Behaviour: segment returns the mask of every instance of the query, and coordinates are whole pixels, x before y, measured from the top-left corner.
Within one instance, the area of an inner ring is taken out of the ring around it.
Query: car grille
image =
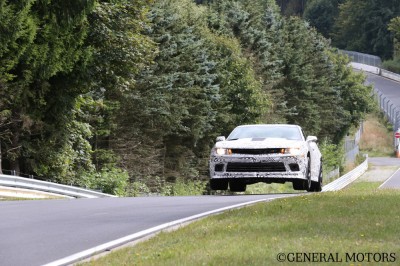
[[[284,164],[285,163],[277,162],[270,162],[268,163],[228,163],[227,166],[227,172],[285,172],[286,170]]]
[[[233,154],[247,154],[256,155],[269,154],[273,154],[282,153],[282,149],[280,148],[267,148],[265,149],[231,149],[232,153]]]

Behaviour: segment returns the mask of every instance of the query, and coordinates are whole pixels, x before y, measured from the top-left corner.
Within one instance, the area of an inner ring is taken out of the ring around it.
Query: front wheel
[[[308,159],[306,175],[306,180],[304,180],[304,190],[308,191],[309,193],[311,190],[312,181],[311,178],[311,160],[309,156]]]
[[[293,181],[292,185],[294,190],[303,190],[310,191],[312,183],[311,180],[311,162],[309,156],[308,158],[307,167],[305,177],[306,179],[297,180]]]
[[[312,181],[311,187],[311,191],[316,192],[321,192],[322,190],[323,179],[322,168],[322,162],[320,168],[319,172],[318,181],[316,182]]]

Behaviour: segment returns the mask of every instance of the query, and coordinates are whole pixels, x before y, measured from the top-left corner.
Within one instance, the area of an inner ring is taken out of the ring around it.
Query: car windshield
[[[243,127],[239,127],[235,128],[229,136],[227,140],[234,140],[244,138],[281,138],[291,140],[303,140],[302,133],[298,127],[286,126],[245,126]]]

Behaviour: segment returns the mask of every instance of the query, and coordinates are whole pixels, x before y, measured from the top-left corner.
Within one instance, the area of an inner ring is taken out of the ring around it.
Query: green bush
[[[390,60],[383,62],[383,68],[389,71],[400,74],[400,58],[396,58],[398,59]]]
[[[192,181],[186,182],[182,180],[178,180],[174,183],[166,183],[162,189],[162,190],[161,194],[165,196],[182,196],[197,195],[201,195],[205,192],[207,183],[206,181]]]
[[[151,192],[148,186],[143,182],[139,181],[134,181],[136,182],[132,182],[129,187],[129,191],[127,195],[130,196],[136,197],[144,195],[150,195],[151,193]]]
[[[90,189],[98,190],[102,192],[119,196],[125,196],[128,185],[129,176],[127,172],[121,169],[115,168],[109,169],[104,167],[101,171],[97,172],[92,172],[83,174],[80,185]]]
[[[343,169],[344,157],[344,150],[342,142],[338,145],[331,143],[328,139],[324,139],[319,145],[320,150],[322,154],[323,162],[323,173],[327,173],[337,168]]]

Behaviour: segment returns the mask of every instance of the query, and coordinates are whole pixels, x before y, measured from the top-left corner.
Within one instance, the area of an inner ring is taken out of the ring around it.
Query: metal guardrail
[[[372,66],[378,67],[380,68],[382,64],[382,61],[380,57],[379,56],[371,55],[353,51],[339,50],[339,52],[340,52],[347,55],[351,60],[352,62],[364,64]]]
[[[388,78],[398,82],[400,82],[400,76],[399,74],[388,71],[389,70],[380,69],[380,75],[386,78]]]
[[[368,168],[368,157],[367,157],[364,162],[354,169],[341,177],[328,184],[324,186],[323,185],[322,192],[342,190],[340,189],[342,189],[354,181],[362,175]]]
[[[393,126],[394,130],[393,139],[394,148],[397,157],[400,157],[400,143],[398,138],[395,138],[395,132],[400,133],[400,107],[395,104],[385,95],[375,88],[373,93],[378,103],[380,108],[383,112],[385,116],[388,120]],[[356,69],[372,73],[392,80],[400,83],[400,75],[380,68],[380,64],[367,60],[358,60],[363,62],[359,62],[350,55],[353,53],[361,54],[365,57],[370,57],[372,58],[377,56],[375,56],[348,51],[339,51],[348,55],[352,60],[356,60],[350,63],[351,66]],[[399,83],[399,89],[400,87]]]
[[[117,196],[91,190],[70,186],[44,181],[37,180],[14,176],[0,174],[0,185],[8,187],[13,187],[20,188],[29,189],[47,192],[77,198],[94,198],[111,197],[115,197]]]

